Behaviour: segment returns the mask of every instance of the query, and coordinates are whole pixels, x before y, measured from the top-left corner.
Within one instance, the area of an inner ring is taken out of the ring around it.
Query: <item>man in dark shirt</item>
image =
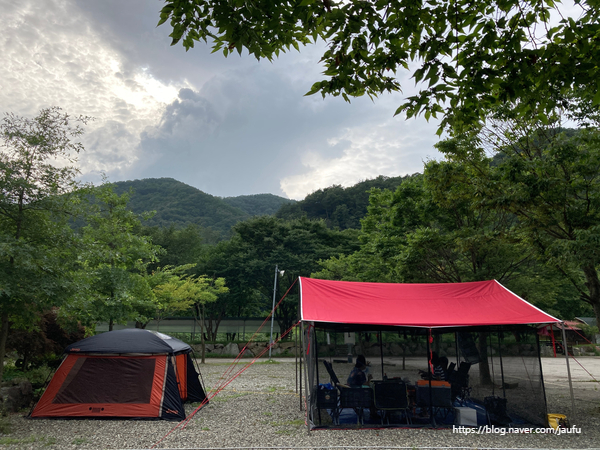
[[[350,373],[347,380],[347,384],[351,387],[360,387],[369,383],[372,379],[372,375],[368,373],[368,363],[363,355],[358,355],[357,357],[355,366]]]

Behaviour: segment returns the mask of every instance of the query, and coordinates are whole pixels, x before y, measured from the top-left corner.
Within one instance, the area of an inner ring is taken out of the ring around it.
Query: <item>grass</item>
[[[0,438],[0,445],[10,445],[21,444],[34,443],[38,441],[38,437],[34,436],[29,436],[31,437],[23,438],[18,438],[6,437]]]
[[[43,443],[44,446],[49,446],[56,445],[56,438],[52,437],[38,436],[28,436],[30,437],[18,438],[8,437],[4,437],[0,438],[0,445],[16,445],[36,443]]]
[[[5,435],[7,435],[11,433],[12,429],[12,425],[10,421],[6,417],[2,417],[1,419],[0,417],[0,434]]]
[[[282,422],[271,422],[272,427],[273,426],[301,426],[305,425],[304,419],[293,419],[295,420],[290,420]]]
[[[292,430],[284,429],[282,430],[278,430],[275,432],[276,434],[285,435],[292,435],[293,433],[293,431]]]
[[[305,425],[304,419],[294,419],[296,420],[291,420],[280,422],[271,422],[270,425],[274,427],[283,427],[274,432],[277,434],[284,435],[291,435],[297,432],[300,427]]]
[[[74,445],[80,445],[88,443],[90,443],[90,441],[89,441],[84,438],[75,438],[71,443]]]

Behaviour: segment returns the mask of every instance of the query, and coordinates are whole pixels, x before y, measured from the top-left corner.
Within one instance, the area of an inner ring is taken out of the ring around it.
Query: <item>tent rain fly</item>
[[[546,424],[546,401],[543,382],[537,324],[560,323],[559,319],[547,314],[519,297],[495,281],[446,284],[401,284],[345,282],[300,278],[300,315],[303,328],[306,394],[309,399],[307,415],[309,427],[380,426],[384,425],[437,426],[450,425],[467,417],[479,425],[489,423],[497,425]],[[344,388],[357,356],[362,354],[370,361],[369,369],[374,381],[368,389],[348,390]],[[433,377],[434,366],[438,361],[445,365],[444,380],[421,380]],[[336,377],[341,385],[331,386]],[[357,408],[353,401],[363,405]]]

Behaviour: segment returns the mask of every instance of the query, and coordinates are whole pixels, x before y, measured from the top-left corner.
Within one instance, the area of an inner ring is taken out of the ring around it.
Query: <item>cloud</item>
[[[400,102],[400,96],[386,96],[376,100],[358,99],[349,105],[339,98],[303,97],[313,83],[321,78],[318,61],[324,49],[324,44],[303,47],[301,53],[289,52],[271,63],[246,56],[225,58],[201,43],[187,53],[180,45],[170,47],[169,26],[156,27],[162,2],[141,0],[90,2],[86,0],[56,0],[15,2],[0,0],[2,34],[0,40],[3,63],[0,67],[0,103],[4,111],[33,116],[41,108],[57,105],[69,113],[95,116],[83,141],[87,150],[80,159],[84,179],[98,181],[105,172],[112,181],[148,177],[173,177],[215,195],[227,196],[267,192],[299,198],[316,189],[335,184],[349,185],[373,176],[411,173],[422,168],[422,160],[433,153],[435,126],[419,119],[408,122],[390,116]]]
[[[303,171],[299,174],[283,177],[281,181],[281,189],[288,197],[299,199],[320,188],[337,184],[344,186],[350,186],[361,180],[374,178],[379,175],[394,176],[410,174],[422,171],[424,161],[440,157],[433,145],[437,140],[432,130],[436,125],[417,120],[405,121],[400,118],[385,117],[385,113],[374,107],[368,112],[369,105],[361,105],[360,110],[364,113],[359,120],[354,120],[349,127],[336,129],[334,134],[326,142],[327,147],[333,151],[322,148],[318,151],[306,151],[301,160]]]

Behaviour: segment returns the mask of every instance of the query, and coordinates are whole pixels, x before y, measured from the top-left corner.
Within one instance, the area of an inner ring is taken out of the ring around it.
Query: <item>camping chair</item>
[[[332,383],[336,386],[340,384],[339,380],[333,369],[332,364],[325,360],[323,360],[323,363],[330,377]]]
[[[445,381],[450,381],[455,371],[456,363],[453,362],[449,364],[449,365],[446,372]]]
[[[373,383],[374,407],[381,412],[381,423],[384,424],[384,417],[387,417],[388,424],[390,423],[388,414],[386,413],[396,411],[403,411],[406,418],[407,424],[410,424],[410,418],[408,414],[409,403],[407,387],[405,383],[401,383],[385,381],[378,381]]]
[[[471,388],[469,385],[469,375],[468,373],[471,367],[471,364],[466,362],[462,362],[459,366],[457,371],[453,372],[448,380],[451,384],[452,394],[452,401],[460,397],[459,403],[464,406],[465,402],[470,398]]]
[[[334,411],[332,411],[332,415],[334,422],[339,421],[339,416],[342,410],[346,408],[353,408],[357,416],[357,422],[363,424],[364,421],[363,417],[365,408],[370,408],[373,403],[373,392],[371,388],[354,388],[341,384],[331,365],[328,361],[323,360],[324,365],[330,377],[331,381],[338,389],[340,393],[338,408]]]
[[[323,360],[324,365],[330,377],[331,382],[334,387],[334,391],[327,391],[319,390],[317,393],[317,407],[320,409],[329,409],[334,424],[339,424],[339,417],[340,413],[338,393],[339,385],[340,385],[339,380],[332,367],[331,363],[325,360]]]
[[[373,404],[373,390],[370,388],[349,387],[339,384],[338,388],[340,392],[340,400],[339,409],[340,411],[346,408],[352,408],[355,412],[357,416],[357,423],[364,424],[364,408],[371,408]]]

